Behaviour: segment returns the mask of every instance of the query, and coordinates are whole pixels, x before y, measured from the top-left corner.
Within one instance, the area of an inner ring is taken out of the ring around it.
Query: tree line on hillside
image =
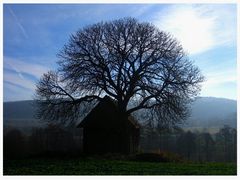
[[[45,127],[41,127],[33,128],[31,134],[25,134],[17,128],[13,128],[7,131],[4,135],[3,148],[3,152],[4,158],[9,159],[21,158],[39,156],[48,156],[68,154],[68,155],[73,156],[71,155],[81,154],[82,149],[81,145],[82,137],[80,129],[68,129],[61,127],[58,125],[49,124],[49,125]]]
[[[187,160],[201,162],[236,162],[237,158],[237,130],[226,125],[215,134],[211,134],[208,132],[198,132],[184,131],[180,128],[171,130],[162,130],[150,127],[149,125],[142,128],[140,142],[139,153],[144,152],[169,152],[178,154]],[[4,145],[3,147],[4,159],[10,159],[31,157],[38,156],[50,156],[50,157],[59,155],[74,156],[82,156],[82,133],[80,129],[68,129],[55,125],[48,125],[47,127],[37,128],[33,129],[30,135],[26,135],[17,129],[12,129],[4,133]]]
[[[140,145],[143,150],[152,152],[157,151],[164,151],[176,153],[187,159],[192,161],[205,162],[237,162],[237,130],[228,126],[223,126],[217,133],[211,134],[206,131],[201,132],[197,131],[191,132],[193,131],[184,131],[180,128],[172,130],[159,130],[149,127],[145,128],[142,133],[141,141],[141,145]]]

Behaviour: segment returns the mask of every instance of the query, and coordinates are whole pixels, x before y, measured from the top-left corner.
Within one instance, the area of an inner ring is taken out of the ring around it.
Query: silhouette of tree
[[[53,152],[57,153],[62,152],[69,152],[73,151],[75,144],[72,134],[59,126],[51,124],[47,124],[49,125],[45,128],[37,128],[33,129],[31,136],[29,138],[29,143],[30,149],[32,154],[36,154]]]
[[[192,155],[196,150],[196,135],[190,131],[187,131],[180,135],[178,139],[177,138],[178,150],[180,153],[181,154],[185,156],[189,159],[190,159]]]
[[[200,139],[201,137],[203,141],[201,145],[202,147],[201,146],[200,151],[202,148],[202,152],[205,156],[204,159],[209,162],[209,161],[213,160],[214,147],[214,143],[215,143],[210,133],[208,132],[204,132],[200,134]]]
[[[232,140],[231,138],[232,144],[232,151],[231,156],[232,154],[232,160],[235,162],[237,162],[237,130],[233,128],[232,128],[231,132],[232,136]]]
[[[31,130],[33,131],[32,132],[29,138],[29,142],[28,140],[30,152],[32,154],[38,154],[44,152],[46,148],[44,147],[46,146],[45,139],[45,133],[43,128],[35,128]]]
[[[20,130],[16,129],[12,129],[4,135],[3,142],[3,154],[4,158],[19,158],[24,156],[25,150],[25,138]]]
[[[219,159],[222,161],[227,161],[225,162],[232,161],[236,161],[236,149],[237,151],[236,142],[236,130],[227,125],[224,125],[224,127],[220,129],[218,133],[216,135],[216,140],[217,148],[219,152],[217,153],[221,156],[220,157]]]
[[[123,18],[123,19],[107,22],[101,22],[81,29],[71,36],[69,42],[63,48],[58,55],[59,59],[59,69],[44,74],[37,85],[36,95],[39,105],[38,117],[42,119],[63,123],[73,122],[80,113],[80,107],[86,107],[86,103],[93,103],[99,101],[105,94],[116,100],[119,109],[120,115],[126,116],[138,110],[143,109],[153,110],[160,124],[173,125],[183,120],[187,115],[187,104],[198,94],[203,77],[200,73],[199,69],[189,60],[180,43],[169,34],[162,31],[150,23],[141,23],[132,18]],[[132,107],[129,106],[129,102],[137,99],[139,103]],[[85,102],[84,106],[79,105]]]

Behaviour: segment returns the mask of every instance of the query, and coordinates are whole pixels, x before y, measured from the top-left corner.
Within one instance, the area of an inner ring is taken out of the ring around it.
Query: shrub
[[[184,160],[177,154],[176,154],[169,152],[158,152],[154,153],[144,153],[138,154],[136,155],[134,160],[138,161],[155,162],[181,162]]]

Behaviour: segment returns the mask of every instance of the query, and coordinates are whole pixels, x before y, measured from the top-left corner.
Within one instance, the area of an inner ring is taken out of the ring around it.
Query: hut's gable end
[[[112,128],[121,126],[123,122],[123,119],[120,119],[120,117],[118,113],[117,104],[116,102],[109,97],[107,96],[105,96],[93,109],[82,121],[77,127],[84,127],[101,128],[110,127]],[[130,115],[127,120],[128,121],[127,125],[130,126],[132,126],[132,128],[140,128],[140,126],[133,116]]]
[[[117,126],[119,124],[117,124],[119,120],[117,116],[116,117],[117,112],[117,108],[115,104],[110,100],[109,99],[104,97],[82,121],[77,127],[83,127],[100,128],[113,127]]]
[[[118,111],[117,105],[115,101],[108,97],[104,97],[93,109],[86,117],[78,126],[79,127],[83,128],[83,147],[85,153],[95,154],[99,154],[112,152],[117,153],[129,153],[134,152],[138,149],[139,135],[139,126],[132,116],[130,116],[124,120],[120,118]]]

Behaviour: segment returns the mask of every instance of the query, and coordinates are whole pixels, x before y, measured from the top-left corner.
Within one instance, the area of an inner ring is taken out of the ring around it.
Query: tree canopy
[[[39,117],[46,120],[64,123],[74,122],[74,120],[82,112],[80,108],[86,108],[85,104],[99,101],[103,96],[107,95],[116,100],[120,114],[128,115],[141,109],[151,110],[160,122],[158,123],[174,125],[185,118],[187,114],[187,104],[197,96],[200,90],[200,83],[204,80],[200,71],[187,56],[183,48],[179,42],[168,33],[160,30],[151,23],[143,22],[139,22],[135,19],[131,18],[124,18],[122,19],[106,22],[102,22],[85,27],[72,34],[69,41],[58,54],[59,59],[58,63],[59,67],[56,71],[51,71],[43,75],[37,85],[36,98],[39,103]]]

